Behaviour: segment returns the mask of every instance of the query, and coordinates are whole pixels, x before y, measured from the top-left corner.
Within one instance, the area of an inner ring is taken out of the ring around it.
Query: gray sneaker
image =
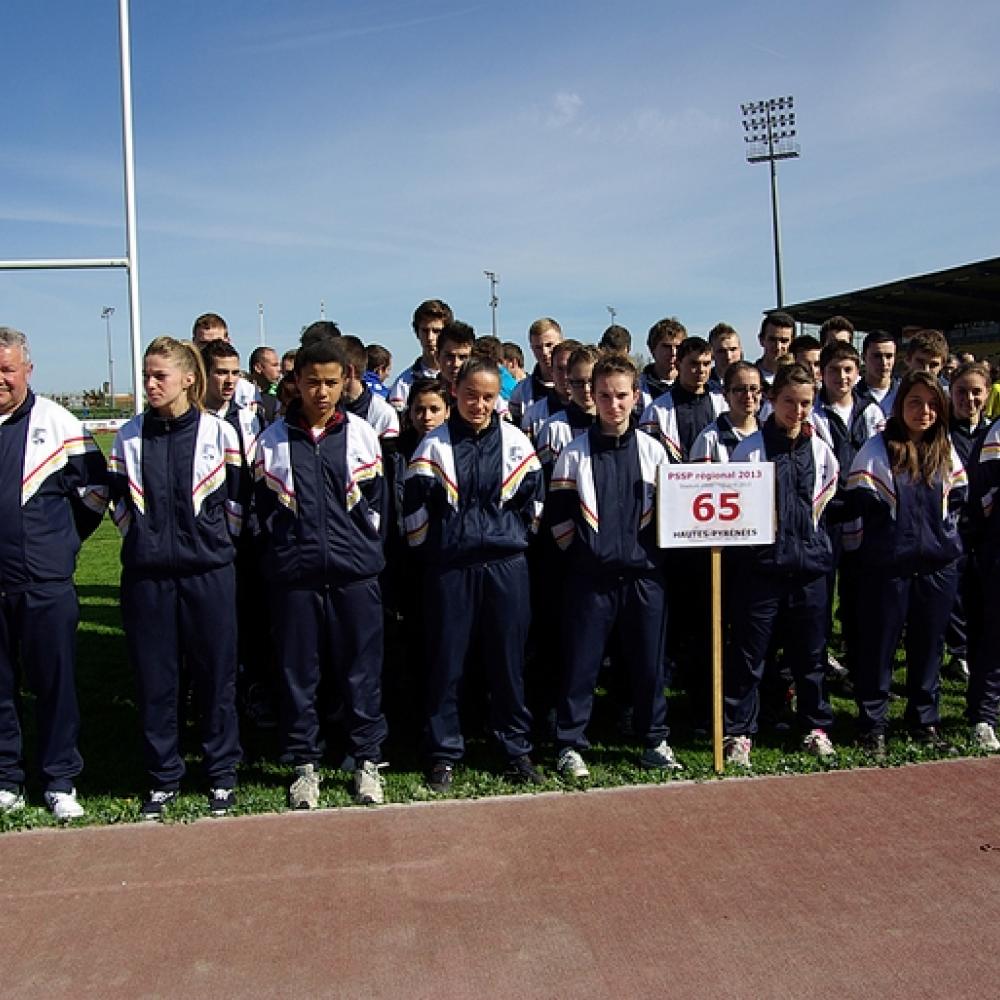
[[[22,810],[25,806],[25,799],[23,793],[19,790],[0,789],[0,814],[10,813]]]
[[[996,752],[1000,751],[1000,742],[994,728],[989,723],[981,722],[973,726],[971,734],[971,743],[977,749],[989,752]]]
[[[366,805],[370,804],[379,805],[384,804],[384,780],[380,772],[387,764],[377,764],[371,761],[363,761],[354,773],[355,799],[358,804]]]
[[[744,735],[732,735],[724,737],[723,748],[724,760],[725,764],[746,769],[751,767],[750,753],[752,746],[752,742],[750,738]]]
[[[296,765],[295,770],[296,777],[289,789],[289,801],[291,808],[311,810],[317,808],[319,804],[319,792],[321,781],[321,777],[312,763]]]
[[[77,794],[75,788],[68,792],[62,791],[45,791],[44,796],[45,803],[57,821],[66,822],[83,817],[86,812],[77,800]]]
[[[557,770],[560,777],[565,780],[576,781],[585,780],[590,777],[590,772],[580,753],[571,747],[566,747],[559,754],[557,760]]]
[[[827,733],[822,728],[814,728],[803,738],[802,745],[805,751],[822,760],[828,761],[836,757],[836,750]]]
[[[664,739],[657,746],[645,749],[640,758],[640,765],[645,768],[676,771],[683,770],[683,765],[677,760],[671,748]]]

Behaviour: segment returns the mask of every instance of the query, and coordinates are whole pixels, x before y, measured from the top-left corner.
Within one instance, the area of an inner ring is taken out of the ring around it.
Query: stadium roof
[[[885,284],[786,306],[784,310],[800,322],[819,325],[834,315],[844,315],[861,331],[883,329],[898,333],[906,326],[930,327],[946,331],[961,324],[1000,320],[1000,256],[940,271],[906,278]]]

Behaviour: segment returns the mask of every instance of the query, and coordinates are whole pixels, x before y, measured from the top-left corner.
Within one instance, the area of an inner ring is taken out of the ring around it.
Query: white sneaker
[[[58,791],[48,791],[44,793],[44,800],[46,805],[52,813],[55,819],[61,822],[65,822],[83,817],[86,812],[77,800],[75,787],[68,792]]]
[[[354,771],[355,797],[357,804],[369,804],[380,805],[384,803],[384,780],[380,772],[387,764],[377,764],[371,761],[362,761],[361,766]]]
[[[289,788],[289,801],[292,809],[316,809],[319,804],[319,793],[321,778],[312,763],[295,766],[296,779]]]
[[[570,747],[565,747],[559,754],[557,760],[557,770],[561,778],[574,781],[587,779],[591,776],[587,765],[579,752]]]
[[[803,749],[822,760],[827,760],[836,756],[836,751],[826,732],[819,728],[815,728],[804,737],[802,743]]]
[[[22,792],[5,789],[0,789],[0,814],[11,813],[23,809],[25,805],[25,800]]]
[[[657,746],[645,749],[640,758],[641,767],[676,771],[683,770],[683,765],[677,760],[671,748],[664,739]]]
[[[991,752],[996,752],[1000,751],[1000,742],[994,729],[990,724],[983,722],[973,725],[971,736],[971,742],[974,747],[981,750]]]
[[[749,737],[741,735],[725,736],[723,745],[724,760],[726,764],[742,768],[750,768],[751,764],[750,757],[752,742]]]

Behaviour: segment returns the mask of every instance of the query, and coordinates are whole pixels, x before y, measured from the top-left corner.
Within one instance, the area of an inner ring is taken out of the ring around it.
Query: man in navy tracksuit
[[[449,420],[423,438],[409,465],[404,493],[404,521],[409,545],[421,548],[425,562],[425,649],[428,671],[426,750],[430,759],[429,788],[445,792],[451,787],[453,766],[464,756],[458,693],[470,648],[478,638],[490,694],[490,725],[509,763],[508,775],[517,782],[542,781],[529,757],[531,718],[524,699],[524,651],[530,616],[528,569],[525,554],[530,536],[541,518],[544,486],[540,464],[526,436],[494,412],[501,385],[495,363],[474,357],[461,368],[455,384],[456,399]]]
[[[0,326],[0,550],[0,814],[24,807],[23,785],[25,777],[21,730],[17,709],[19,672],[18,659],[37,698],[39,766],[43,779],[46,803],[58,819],[67,820],[84,815],[72,786],[83,765],[77,746],[80,722],[75,686],[75,640],[79,609],[72,579],[80,542],[96,529],[107,505],[106,467],[99,449],[75,416],[48,400],[34,396],[27,384],[32,370],[27,340],[21,332]]]
[[[666,609],[662,572],[662,552],[657,548],[653,515],[657,467],[669,464],[666,450],[650,436],[638,432],[632,411],[639,396],[639,373],[630,359],[610,356],[597,361],[592,372],[598,419],[592,427],[564,448],[553,471],[547,514],[556,543],[567,555],[561,616],[564,668],[557,705],[557,767],[562,777],[579,781],[590,775],[580,752],[588,747],[585,732],[590,720],[597,677],[608,641],[617,628],[623,664],[629,670],[635,730],[644,743],[642,765],[673,770],[681,768],[666,741],[667,733],[663,669],[663,649]]]
[[[294,808],[316,808],[319,798],[320,723],[317,708],[317,693],[322,673],[331,667],[347,711],[350,749],[355,762],[355,796],[360,803],[379,804],[385,799],[379,764],[387,729],[380,702],[383,649],[383,613],[378,577],[384,566],[382,529],[387,503],[378,436],[366,421],[342,409],[341,396],[349,365],[337,338],[321,338],[304,345],[296,355],[295,370],[301,399],[264,432],[258,443],[255,499],[257,521],[265,537],[265,574],[269,581],[275,640],[283,688],[282,719],[284,750],[295,766],[297,776],[288,793]]]

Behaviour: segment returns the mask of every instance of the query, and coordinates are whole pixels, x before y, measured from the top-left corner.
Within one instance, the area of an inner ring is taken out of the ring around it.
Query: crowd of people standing
[[[108,509],[122,536],[121,608],[149,782],[142,817],[158,819],[179,793],[184,776],[181,701],[192,688],[210,811],[223,816],[236,803],[241,725],[276,724],[294,809],[319,805],[324,720],[334,714],[345,732],[356,800],[374,805],[384,801],[385,688],[405,676],[407,715],[418,719],[428,787],[446,793],[465,751],[463,688],[473,663],[504,772],[514,782],[541,783],[538,740],[554,742],[554,771],[567,783],[588,778],[588,734],[601,670],[609,673],[641,766],[666,772],[684,769],[670,742],[666,687],[686,688],[698,723],[708,725],[708,554],[660,548],[655,523],[657,469],[676,462],[771,462],[775,469],[775,543],[725,551],[724,759],[746,769],[770,692],[793,693],[801,746],[822,760],[835,759],[830,683],[847,683],[858,706],[857,741],[876,763],[886,761],[892,674],[901,640],[907,667],[903,724],[910,738],[941,753],[956,752],[940,730],[939,688],[945,649],[968,678],[969,741],[977,750],[999,751],[1000,668],[991,603],[999,583],[1000,523],[992,513],[1000,476],[1000,426],[987,415],[996,389],[988,365],[952,355],[940,331],[913,330],[902,345],[886,331],[869,332],[858,351],[851,322],[835,316],[814,335],[795,336],[795,320],[780,311],[764,316],[757,338],[762,355],[750,364],[738,331],[721,322],[702,339],[672,317],[653,324],[646,339],[649,364],[635,363],[629,331],[613,324],[594,345],[567,338],[554,318],[539,318],[527,331],[536,366],[527,373],[521,348],[476,334],[436,298],[419,304],[411,321],[421,354],[390,383],[391,355],[321,320],[307,327],[293,352],[258,347],[243,365],[220,315],[199,316],[190,340],[158,336],[144,351],[145,409],[118,431],[107,461],[75,416],[30,390],[31,350],[23,333],[0,327],[0,460],[10,471],[0,496],[0,812],[23,808],[25,773],[17,696],[21,671],[37,697],[39,766],[46,805],[62,821],[84,815],[74,785],[82,767],[74,671],[77,604],[72,579],[76,553]],[[384,662],[387,618],[406,634],[406,665]],[[831,652],[835,605],[841,624],[844,665]]]

